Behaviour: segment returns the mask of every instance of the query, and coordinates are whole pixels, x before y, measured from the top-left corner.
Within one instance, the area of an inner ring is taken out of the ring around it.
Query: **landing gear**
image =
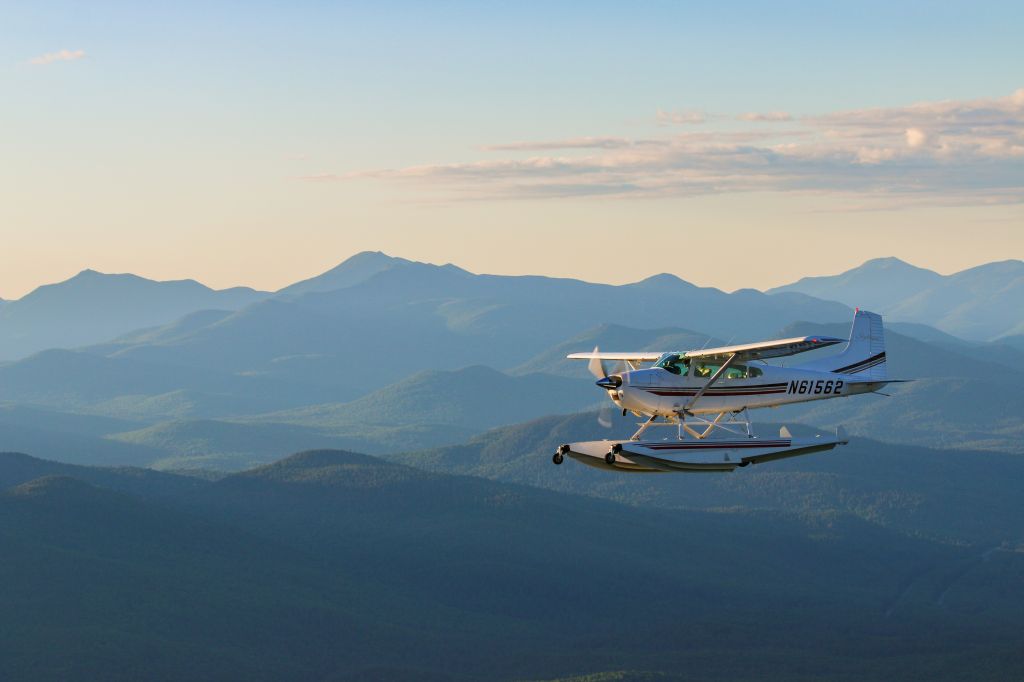
[[[606,452],[605,459],[606,463],[613,466],[616,462],[616,454],[622,451],[622,445],[616,442],[611,448],[607,454]]]
[[[552,458],[552,460],[555,465],[559,465],[563,463],[564,459],[564,455],[568,452],[570,446],[563,444],[556,450]]]

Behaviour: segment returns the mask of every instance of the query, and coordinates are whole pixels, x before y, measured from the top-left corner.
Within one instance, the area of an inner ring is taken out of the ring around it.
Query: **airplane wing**
[[[777,340],[688,351],[683,354],[684,358],[697,359],[723,359],[735,354],[737,361],[783,357],[846,342],[846,339],[823,336],[808,336]]]
[[[567,355],[567,359],[583,359],[588,360],[593,359],[613,361],[640,362],[653,362],[659,359],[665,353],[661,352],[581,352]]]

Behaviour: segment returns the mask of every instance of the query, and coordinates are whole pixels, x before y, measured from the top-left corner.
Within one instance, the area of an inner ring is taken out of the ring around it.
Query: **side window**
[[[694,368],[694,377],[701,378],[709,378],[718,370],[720,366],[715,364],[697,363]]]
[[[742,365],[732,365],[726,369],[723,379],[742,379],[759,377],[763,374],[762,370],[755,367]],[[716,370],[718,366],[710,365],[712,371]]]
[[[724,379],[742,379],[747,378],[748,374],[747,375],[748,367],[741,365],[733,365],[728,367],[724,375]]]
[[[654,366],[664,369],[669,372],[676,375],[683,375],[687,374],[689,366],[689,360],[681,358],[679,354],[672,354],[670,353],[663,356]]]

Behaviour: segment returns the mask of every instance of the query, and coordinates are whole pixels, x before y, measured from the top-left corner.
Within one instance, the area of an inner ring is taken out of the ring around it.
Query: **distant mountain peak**
[[[337,466],[353,464],[383,464],[382,460],[364,454],[343,450],[321,449],[298,452],[285,458],[269,466],[280,466],[290,468],[317,468],[327,466]]]
[[[905,261],[897,257],[891,256],[869,259],[859,266],[846,272],[873,270],[901,270],[932,273],[937,274],[926,268],[919,267]]]
[[[641,286],[668,287],[694,287],[696,286],[671,273],[660,273],[646,278],[636,283],[636,285]]]
[[[362,251],[351,256],[332,268],[318,275],[295,283],[279,290],[276,294],[292,296],[315,292],[326,292],[349,287],[363,282],[376,274],[400,265],[413,263],[407,259],[391,256],[380,251]]]

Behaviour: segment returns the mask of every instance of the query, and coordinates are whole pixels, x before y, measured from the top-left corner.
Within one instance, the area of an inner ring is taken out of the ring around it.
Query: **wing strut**
[[[737,356],[737,353],[732,353],[713,375],[712,375],[708,381],[693,397],[682,410],[684,413],[690,410],[704,394],[724,373],[731,365]]]

